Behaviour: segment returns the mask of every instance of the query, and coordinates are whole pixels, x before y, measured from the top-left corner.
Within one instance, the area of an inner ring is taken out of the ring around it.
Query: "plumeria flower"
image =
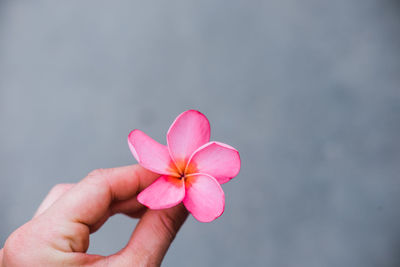
[[[209,222],[220,216],[224,212],[225,200],[224,193],[220,185],[227,182],[239,173],[241,163],[238,151],[231,146],[218,142],[209,142],[210,136],[210,125],[208,119],[201,113],[195,110],[189,110],[179,115],[170,127],[167,134],[167,146],[161,144],[151,138],[141,131],[136,129],[131,132],[128,137],[128,144],[135,158],[141,166],[161,175],[157,180],[139,194],[137,198],[139,202],[151,209],[163,209],[172,207],[182,202],[188,211],[198,220],[202,222]]]

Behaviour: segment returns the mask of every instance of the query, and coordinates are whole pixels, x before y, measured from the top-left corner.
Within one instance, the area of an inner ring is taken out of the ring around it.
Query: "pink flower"
[[[128,144],[134,156],[141,166],[162,175],[138,195],[138,201],[151,209],[161,209],[173,207],[183,201],[186,208],[196,219],[202,222],[209,222],[220,216],[224,212],[225,200],[224,193],[220,185],[227,182],[239,173],[241,163],[238,151],[229,145],[217,142],[209,142],[210,136],[210,127],[208,119],[201,113],[195,110],[189,110],[179,115],[170,127],[167,134],[167,146],[160,144],[139,130],[133,130],[128,137]]]

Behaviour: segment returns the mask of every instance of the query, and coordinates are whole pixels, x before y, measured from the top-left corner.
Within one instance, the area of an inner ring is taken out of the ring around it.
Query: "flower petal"
[[[183,203],[190,213],[191,212],[194,217],[201,222],[209,222],[217,218],[223,213],[225,204],[225,198],[224,193],[220,185],[217,180],[210,176],[201,174],[193,175],[186,178],[185,187],[186,185],[186,194]]]
[[[137,197],[138,201],[151,209],[160,209],[169,208],[174,206],[180,203],[183,199],[185,195],[185,191],[184,180],[175,177],[167,176],[161,176],[148,187],[140,193]]]
[[[205,115],[195,110],[188,110],[179,115],[172,124],[167,134],[167,141],[169,150],[172,157],[181,173],[183,172],[189,158],[196,149],[209,141],[210,137],[210,125],[208,120]]]
[[[157,173],[162,174],[175,176],[179,177],[175,165],[170,157],[169,152],[167,146],[161,144],[151,138],[141,131],[139,130],[133,130],[128,136],[128,143],[131,151],[138,163],[145,168]]]
[[[184,173],[202,173],[210,175],[214,177],[218,182],[222,184],[227,182],[238,174],[240,170],[241,163],[239,153],[238,151],[229,145],[218,142],[211,142],[204,145],[194,152],[190,159],[187,167]]]

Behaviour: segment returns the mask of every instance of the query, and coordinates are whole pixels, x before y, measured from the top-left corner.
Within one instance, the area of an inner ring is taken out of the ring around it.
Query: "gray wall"
[[[179,113],[190,108],[198,109],[208,116],[212,124],[212,138],[235,146],[241,153],[243,163],[240,175],[224,187],[227,205],[223,217],[209,224],[202,224],[190,218],[182,229],[165,260],[164,266],[303,266],[307,267],[334,266],[400,266],[400,260],[400,88],[400,4],[396,1],[347,0],[329,1],[219,1],[0,1],[0,243],[4,242],[11,232],[29,219],[50,188],[57,183],[78,181],[93,169],[131,164],[135,162],[126,143],[127,134],[134,128],[139,128],[165,144],[165,134],[170,124]],[[109,254],[123,248],[136,222],[122,216],[115,216],[93,237],[90,252]]]

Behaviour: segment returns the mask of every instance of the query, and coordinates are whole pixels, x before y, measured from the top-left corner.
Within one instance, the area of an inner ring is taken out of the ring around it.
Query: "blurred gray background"
[[[242,168],[240,175],[223,187],[226,194],[226,210],[221,218],[205,225],[189,217],[165,259],[164,266],[347,266],[400,266],[400,9],[399,1],[344,0],[332,1],[106,1],[2,1],[0,7],[0,245],[9,234],[29,219],[52,186],[58,183],[80,181],[90,170],[136,163],[127,146],[126,138],[130,130],[138,128],[165,144],[165,133],[176,116],[187,109],[197,109],[207,115],[212,125],[212,138],[232,145],[241,152]],[[136,222],[122,216],[114,216],[91,240],[90,252],[108,254],[116,252],[125,245]]]

